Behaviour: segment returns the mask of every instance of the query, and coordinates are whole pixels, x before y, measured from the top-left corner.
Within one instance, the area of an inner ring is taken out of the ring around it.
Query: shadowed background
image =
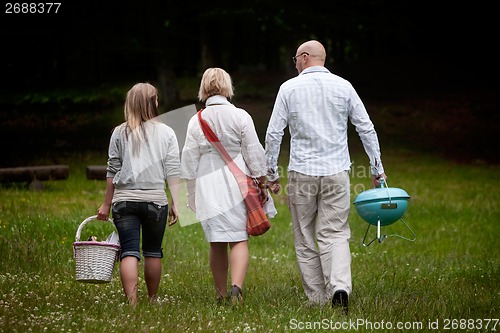
[[[235,104],[245,108],[254,117],[262,142],[277,90],[282,82],[296,74],[291,58],[299,44],[308,39],[319,39],[327,49],[327,68],[351,81],[365,103],[379,133],[383,147],[393,146],[430,151],[461,162],[487,163],[498,162],[498,95],[495,83],[497,51],[493,50],[494,37],[493,10],[481,2],[459,5],[428,2],[373,1],[331,1],[305,6],[299,1],[258,1],[247,3],[224,1],[213,3],[182,2],[182,7],[172,1],[122,2],[118,3],[90,1],[84,3],[62,2],[57,12],[43,13],[15,13],[7,13],[7,6],[2,10],[0,22],[3,48],[0,57],[3,88],[0,94],[0,134],[2,154],[0,166],[28,165],[40,160],[52,164],[70,153],[88,151],[106,152],[111,129],[123,119],[121,109],[126,91],[137,81],[149,81],[160,89],[161,112],[194,103],[201,75],[206,68],[214,66],[223,67],[232,75],[236,90]],[[354,151],[360,147],[355,140],[351,140]]]

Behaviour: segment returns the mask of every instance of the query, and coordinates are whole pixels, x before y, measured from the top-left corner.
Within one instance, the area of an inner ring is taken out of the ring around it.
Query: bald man
[[[348,220],[350,209],[350,187],[349,172],[351,165],[347,140],[348,120],[355,126],[370,162],[373,186],[380,186],[380,177],[386,178],[382,164],[378,136],[362,102],[352,85],[344,79],[332,73],[324,67],[326,56],[325,48],[319,41],[311,40],[300,45],[292,59],[298,72],[297,76],[283,83],[278,92],[267,130],[265,142],[268,173],[267,177],[271,191],[276,194],[280,192],[280,180],[278,172],[278,159],[284,130],[288,125],[290,133],[290,150],[287,191],[289,208],[291,213],[297,261],[305,292],[310,304],[323,304],[331,301],[333,308],[340,307],[347,313],[349,296],[352,291],[351,268],[351,258],[349,245],[350,231]]]

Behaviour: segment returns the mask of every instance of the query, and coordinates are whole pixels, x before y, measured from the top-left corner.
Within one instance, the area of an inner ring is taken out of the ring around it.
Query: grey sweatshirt
[[[128,133],[127,139],[125,128],[125,123],[116,127],[112,134],[110,142],[108,155],[107,178],[113,178],[114,190],[123,196],[124,192],[133,191],[146,192],[150,190],[164,190],[167,177],[171,177],[180,176],[180,161],[178,143],[175,133],[172,128],[163,123],[152,120],[145,123],[146,137],[141,139],[137,148],[137,153],[133,153],[133,144],[139,140],[132,140],[132,134]],[[139,201],[149,201],[147,197]],[[153,195],[156,199],[157,194]]]

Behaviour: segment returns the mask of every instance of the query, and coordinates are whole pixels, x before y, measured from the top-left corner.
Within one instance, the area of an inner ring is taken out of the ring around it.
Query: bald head
[[[300,45],[297,50],[296,56],[294,57],[295,67],[300,74],[304,69],[309,67],[316,66],[324,66],[326,58],[326,53],[325,49],[321,43],[315,40],[310,40]]]
[[[299,54],[303,52],[308,52],[310,59],[311,57],[310,62],[315,64],[311,64],[311,66],[319,65],[323,66],[325,62],[326,58],[326,53],[325,49],[321,43],[315,40],[310,40],[300,45],[298,49],[297,50],[297,54]]]

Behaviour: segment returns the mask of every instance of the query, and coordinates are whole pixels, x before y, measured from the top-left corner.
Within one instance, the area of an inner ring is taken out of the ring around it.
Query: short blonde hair
[[[207,100],[210,97],[216,95],[221,95],[229,99],[230,99],[234,96],[232,81],[230,75],[224,70],[220,68],[208,68],[203,74],[198,95],[199,100],[203,102]]]

